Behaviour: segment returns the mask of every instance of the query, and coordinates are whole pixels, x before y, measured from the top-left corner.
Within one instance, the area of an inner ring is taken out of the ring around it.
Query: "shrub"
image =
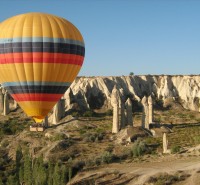
[[[2,122],[0,126],[0,134],[1,136],[6,135],[12,135],[16,134],[24,129],[28,124],[26,123],[19,122],[16,120],[7,120],[9,121]]]
[[[174,146],[172,146],[171,151],[172,155],[173,154],[180,152],[181,147],[176,145]]]
[[[73,117],[79,117],[80,116],[79,112],[72,112],[71,115]]]
[[[132,149],[132,156],[134,157],[138,157],[144,155],[144,154],[149,152],[149,148],[147,147],[146,143],[143,143],[145,142],[138,140],[140,141],[136,141],[133,146]]]
[[[85,117],[92,117],[96,114],[92,111],[90,110],[85,112],[84,112],[82,116]]]
[[[98,133],[100,134],[96,133],[87,133],[85,134],[84,135],[84,136],[83,140],[86,142],[97,142],[103,140],[104,135],[102,134],[104,133]]]
[[[114,157],[112,153],[105,151],[107,152],[104,152],[101,156],[101,162],[103,163],[107,163],[107,164],[112,162]]]

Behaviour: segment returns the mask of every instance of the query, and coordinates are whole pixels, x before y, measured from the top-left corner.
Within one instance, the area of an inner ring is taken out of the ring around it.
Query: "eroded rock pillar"
[[[2,91],[2,87],[0,90],[0,113],[3,114],[4,106],[4,99]]]
[[[170,153],[170,149],[169,151],[168,146],[167,134],[165,133],[163,133],[163,153]]]
[[[3,115],[6,115],[10,112],[9,107],[9,102],[8,95],[7,91],[5,91],[4,96],[4,106]]]
[[[111,98],[111,104],[113,108],[113,120],[112,133],[118,133],[119,131],[119,99],[120,97],[119,92],[116,87],[115,85],[112,91]]]
[[[53,109],[53,119],[52,124],[58,124],[58,123],[64,115],[63,116],[64,112],[64,100],[62,99],[60,99],[56,104]]]
[[[150,95],[148,98],[148,104],[149,112],[148,110],[149,118],[149,124],[152,123],[153,123],[153,103],[152,98]]]
[[[128,98],[125,104],[126,110],[126,115],[127,119],[126,117],[127,123],[127,125],[133,126],[133,122],[132,111],[132,103],[130,99],[131,98]]]
[[[122,89],[120,89],[120,98],[121,96],[120,101],[120,105],[119,103],[120,109],[120,114],[121,118],[120,123],[120,129],[125,128],[126,124],[125,119],[125,103],[124,90]]]
[[[142,118],[142,127],[148,129],[149,129],[149,110],[148,105],[147,98],[145,95],[142,100],[143,109]]]

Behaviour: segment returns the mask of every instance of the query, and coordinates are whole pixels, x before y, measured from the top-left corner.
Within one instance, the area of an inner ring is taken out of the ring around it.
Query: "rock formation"
[[[13,103],[13,110],[15,110],[18,106],[17,102],[14,100]]]
[[[200,76],[195,75],[191,76],[183,76],[179,75],[175,76],[157,75],[153,75],[139,76],[135,75],[133,76],[107,77],[79,77],[72,83],[71,88],[76,99],[81,94],[85,94],[85,98],[84,102],[88,104],[89,108],[96,108],[111,109],[112,107],[110,102],[111,94],[113,86],[117,84],[118,89],[123,89],[125,96],[130,95],[134,96],[137,101],[141,101],[141,98],[146,94],[154,94],[156,98],[161,99],[165,102],[166,98],[171,98],[179,100],[183,107],[187,109],[199,111],[199,107],[200,91],[197,89],[200,89]],[[98,99],[97,103],[93,101],[94,99]]]
[[[166,153],[164,154],[169,153],[170,153],[170,149],[169,151],[168,146],[167,134],[165,133],[163,133],[163,153]]]
[[[75,109],[78,110],[79,108],[76,102],[76,101],[75,97],[71,88],[69,88],[64,95],[65,103],[65,110]]]
[[[53,109],[52,120],[52,124],[58,124],[58,123],[64,115],[65,111],[64,113],[65,109],[64,107],[64,99],[60,99],[56,104]]]
[[[118,133],[119,131],[120,126],[119,125],[119,102],[120,96],[119,92],[116,87],[115,85],[112,91],[111,98],[111,103],[113,107],[113,122],[112,133]]]
[[[145,95],[142,100],[143,109],[142,118],[142,127],[148,129],[149,129],[149,109],[148,105],[147,98]]]
[[[125,104],[126,110],[126,115],[127,125],[133,126],[133,122],[132,111],[132,103],[130,99],[131,98],[128,98]]]
[[[2,89],[0,89],[0,113],[3,114],[4,106],[4,99],[2,91]]]
[[[5,89],[4,96],[4,106],[3,115],[6,115],[10,112],[9,107],[9,103],[8,94],[6,90]]]
[[[200,76],[196,75],[185,76],[179,75],[174,76],[160,75],[151,75],[141,76],[133,75],[135,76],[97,77],[77,77],[72,84],[68,90],[65,94],[64,97],[70,92],[73,96],[75,103],[69,102],[69,106],[65,106],[65,111],[71,108],[70,106],[74,106],[84,110],[87,109],[98,109],[107,110],[112,109],[111,100],[111,94],[113,88],[116,84],[118,89],[123,89],[123,93],[125,98],[132,97],[140,103],[143,96],[147,94],[153,95],[156,99],[160,99],[164,102],[170,98],[180,102],[184,108],[196,111],[200,111],[199,100],[200,102]],[[151,114],[149,110],[149,117],[151,123]],[[122,118],[122,128],[123,126],[123,116]],[[71,94],[69,97],[71,98]],[[0,100],[1,103],[1,97]],[[153,116],[152,119],[153,122]]]
[[[148,114],[149,124],[152,123],[153,123],[153,103],[152,98],[150,95],[148,98],[148,109],[149,107]]]
[[[120,91],[120,101],[119,105],[120,111],[120,118],[121,116],[120,123],[120,129],[122,129],[126,126],[125,117],[125,101],[124,90],[122,89],[118,90]]]

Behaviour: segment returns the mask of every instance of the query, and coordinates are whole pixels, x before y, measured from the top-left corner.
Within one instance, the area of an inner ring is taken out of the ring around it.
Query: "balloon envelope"
[[[61,97],[76,77],[83,63],[85,50],[83,39],[78,29],[70,22],[62,18],[53,15],[41,13],[28,13],[26,14],[18,15],[1,22],[0,27],[0,83],[6,88],[13,98],[17,101],[21,108],[25,111],[27,115],[33,117],[36,122],[41,122]]]

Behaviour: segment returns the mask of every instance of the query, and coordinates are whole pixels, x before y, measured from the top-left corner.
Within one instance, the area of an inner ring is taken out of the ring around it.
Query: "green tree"
[[[61,170],[61,185],[66,185],[67,181],[67,169],[65,165],[62,165]]]
[[[16,180],[19,185],[20,183],[20,179],[21,181],[20,176],[20,174],[19,176],[20,172],[20,168],[21,169],[23,164],[22,163],[23,155],[21,146],[19,145],[16,151]]]
[[[25,152],[24,161],[24,181],[26,185],[32,185],[32,159],[28,151]]]
[[[39,158],[35,159],[33,167],[33,180],[35,185],[46,185],[47,183],[47,174],[46,169],[44,165],[43,158],[41,155]]]
[[[68,163],[68,179],[70,183],[72,176],[72,158],[69,158]]]
[[[24,181],[24,163],[22,161],[22,163],[19,170],[19,182],[22,184]]]
[[[54,169],[53,178],[53,185],[60,185],[61,183],[61,175],[60,171],[61,173],[59,163],[57,162]]]
[[[46,185],[47,183],[47,171],[44,165],[43,157],[42,156],[38,158],[38,174],[40,175],[38,175],[40,182],[38,185]]]
[[[16,177],[12,175],[11,174],[8,178],[7,183],[7,185],[18,185],[18,182],[16,181]]]
[[[53,178],[54,170],[54,166],[49,160],[48,165],[48,185],[53,185]]]
[[[129,75],[132,76],[135,74],[132,72],[130,72]]]

